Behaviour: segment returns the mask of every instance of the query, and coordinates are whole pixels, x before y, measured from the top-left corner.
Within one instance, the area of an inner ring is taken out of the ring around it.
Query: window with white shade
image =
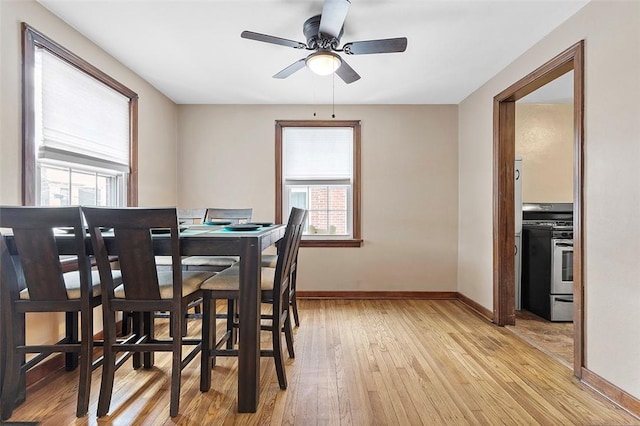
[[[277,220],[285,221],[291,208],[298,207],[309,211],[303,239],[303,245],[356,246],[361,245],[360,226],[360,206],[359,181],[360,123],[356,121],[303,121],[279,121],[276,125],[276,145],[277,156],[276,163],[278,186],[277,195],[278,203]]]
[[[24,55],[23,61],[24,117],[23,136],[24,158],[23,201],[25,205],[79,205],[120,206],[135,205],[137,192],[135,155],[136,145],[137,95],[99,70],[27,25],[23,23]]]

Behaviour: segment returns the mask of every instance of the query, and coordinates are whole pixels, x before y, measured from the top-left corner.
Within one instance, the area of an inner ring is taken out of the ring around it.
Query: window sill
[[[310,240],[306,240],[302,239],[300,246],[303,247],[361,247],[363,243],[363,239],[354,239],[340,240],[336,239],[320,240],[316,239]]]

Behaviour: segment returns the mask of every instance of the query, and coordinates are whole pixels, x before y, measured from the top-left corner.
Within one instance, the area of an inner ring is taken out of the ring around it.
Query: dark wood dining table
[[[243,326],[238,342],[238,412],[243,413],[256,412],[259,400],[260,364],[260,293],[261,271],[261,255],[264,250],[273,245],[284,236],[286,225],[265,226],[253,231],[230,231],[218,226],[209,227],[202,225],[187,227],[180,232],[181,256],[207,255],[240,256],[240,278],[239,319]],[[154,251],[156,255],[171,255],[170,241],[166,233],[153,234]],[[73,239],[68,235],[60,234],[56,239],[60,255],[73,253]],[[92,249],[89,235],[87,235],[87,251],[92,254]],[[109,245],[108,233],[104,233],[105,242]]]

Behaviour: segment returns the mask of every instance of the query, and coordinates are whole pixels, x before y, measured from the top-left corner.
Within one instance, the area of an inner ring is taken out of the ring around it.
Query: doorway
[[[494,304],[493,321],[498,325],[515,325],[515,289],[514,276],[515,242],[514,181],[515,135],[515,102],[573,69],[574,98],[573,102],[574,128],[574,208],[574,312],[573,316],[574,332],[574,345],[573,370],[576,377],[581,378],[584,361],[583,353],[584,335],[583,291],[583,200],[584,110],[584,41],[580,41],[506,89],[494,98],[494,210],[493,214]]]
[[[572,221],[560,220],[572,216],[574,182],[573,177],[574,142],[573,109],[573,70],[565,74],[526,96],[516,101],[516,127],[515,148],[517,164],[516,171],[516,240],[520,245],[516,255],[520,268],[516,268],[516,313],[515,326],[506,326],[516,334],[571,369],[573,362],[573,318],[572,311],[573,285],[552,284],[553,268],[558,260],[561,276],[571,281],[572,263]],[[560,221],[555,227],[555,231],[535,227],[531,231],[530,226],[541,221],[550,224]],[[559,212],[547,215],[535,209],[546,207]],[[563,290],[563,295],[551,294],[552,287],[556,291]],[[533,214],[540,219],[530,219]],[[554,256],[556,249],[561,256]],[[526,209],[528,217],[522,215]],[[551,239],[555,233],[557,238]]]

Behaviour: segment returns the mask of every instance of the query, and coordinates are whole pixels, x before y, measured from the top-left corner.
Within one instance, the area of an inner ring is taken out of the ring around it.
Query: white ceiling
[[[337,77],[318,77],[305,68],[283,80],[272,79],[272,75],[304,56],[309,52],[240,38],[240,32],[247,30],[304,42],[302,26],[306,19],[321,12],[323,0],[198,0],[38,0],[41,4],[120,61],[178,104],[328,104],[335,95],[335,104],[457,104],[586,4],[590,0],[501,0],[440,1],[428,0],[353,0],[346,20],[342,42],[399,37],[408,37],[407,51],[402,53],[349,56],[344,59],[363,77],[349,86]]]

